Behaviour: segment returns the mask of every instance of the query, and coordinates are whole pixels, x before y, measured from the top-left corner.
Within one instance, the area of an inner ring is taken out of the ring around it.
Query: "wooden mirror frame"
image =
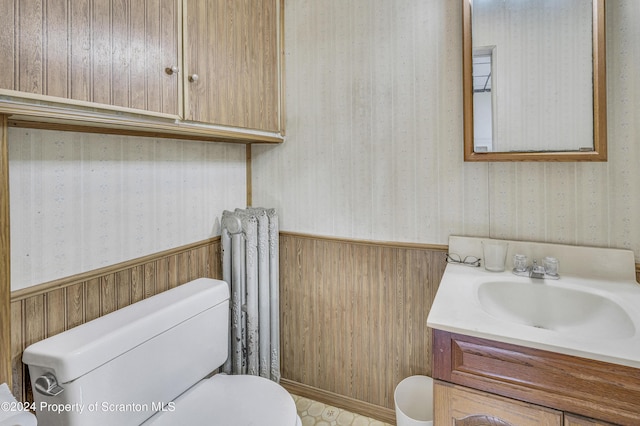
[[[592,0],[593,6],[593,62],[593,137],[594,151],[495,152],[474,152],[473,92],[472,61],[472,6],[473,0],[462,0],[463,34],[463,94],[464,122],[464,161],[607,161],[607,155],[606,63],[605,44],[605,0]]]

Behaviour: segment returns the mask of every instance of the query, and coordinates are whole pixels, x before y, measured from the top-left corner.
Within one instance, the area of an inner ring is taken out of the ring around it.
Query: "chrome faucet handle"
[[[560,276],[558,273],[558,263],[557,259],[550,257],[545,257],[543,260],[543,265],[539,265],[535,258],[531,266],[527,266],[523,269],[520,267],[514,267],[512,271],[514,275],[537,279],[542,279],[559,280]],[[514,259],[514,266],[516,263]]]
[[[65,390],[58,384],[57,379],[52,373],[45,373],[45,374],[37,378],[35,382],[35,387],[36,391],[44,395],[49,396],[57,396]]]
[[[544,269],[546,274],[554,277],[558,275],[559,265],[558,259],[554,257],[548,256],[543,259],[543,261]]]

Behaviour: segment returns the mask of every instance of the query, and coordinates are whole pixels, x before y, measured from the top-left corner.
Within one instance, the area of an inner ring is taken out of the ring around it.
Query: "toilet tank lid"
[[[26,348],[22,356],[23,363],[53,371],[59,383],[66,383],[76,379],[146,341],[181,323],[229,299],[229,289],[226,282],[207,278],[200,278],[125,307],[59,334],[35,343]]]

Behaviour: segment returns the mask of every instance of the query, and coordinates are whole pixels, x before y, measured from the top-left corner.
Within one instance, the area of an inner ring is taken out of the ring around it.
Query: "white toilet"
[[[224,281],[202,278],[154,296],[32,345],[24,351],[23,362],[28,365],[39,424],[45,426],[142,425],[301,426],[294,401],[285,389],[276,383],[261,377],[218,374],[211,376],[226,360],[228,352],[229,314],[229,289]]]

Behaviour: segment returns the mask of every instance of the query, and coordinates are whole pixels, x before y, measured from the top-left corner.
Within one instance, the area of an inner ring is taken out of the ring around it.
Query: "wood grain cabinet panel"
[[[523,401],[567,413],[571,420],[567,425],[605,425],[609,422],[624,425],[640,425],[640,369],[500,342],[436,330],[433,331],[433,378],[492,394]],[[588,420],[593,423],[580,423],[580,417],[568,413],[575,413],[586,418],[597,419],[602,421]]]
[[[438,381],[434,385],[434,400],[436,409],[434,415],[434,425],[477,426],[561,426],[563,419],[562,412],[469,389]]]
[[[185,119],[228,126],[276,132],[280,131],[279,24],[280,0],[185,0],[185,99]]]
[[[564,419],[564,426],[614,426],[614,424],[601,421],[583,417],[570,414],[565,414]]]
[[[282,143],[284,133],[282,95],[283,0],[0,0],[0,26],[7,30],[0,33],[0,54],[3,59],[3,71],[0,75],[0,113],[11,115],[11,125],[19,126],[223,142]]]
[[[3,59],[3,71],[0,75],[0,87],[2,94],[55,101],[61,98],[81,103],[88,102],[178,117],[179,113],[179,87],[182,83],[178,75],[168,73],[166,69],[179,65],[181,2],[177,0],[0,0],[0,28],[6,29],[0,33],[0,55]]]

